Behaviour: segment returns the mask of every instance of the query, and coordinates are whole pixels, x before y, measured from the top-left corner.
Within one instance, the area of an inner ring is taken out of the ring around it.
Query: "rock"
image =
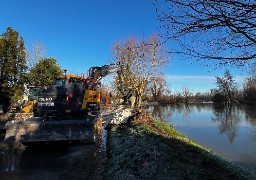
[[[111,110],[111,112],[105,112],[105,114],[103,114],[103,120],[106,122],[104,123],[111,124],[120,124],[127,123],[128,119],[132,116],[132,109],[128,108],[125,108],[121,106],[122,107],[120,107],[116,109]]]

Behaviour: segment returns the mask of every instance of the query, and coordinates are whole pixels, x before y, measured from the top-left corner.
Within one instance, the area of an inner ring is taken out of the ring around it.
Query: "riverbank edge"
[[[132,116],[127,123],[117,125],[115,124],[108,124],[107,128],[108,132],[107,141],[107,156],[105,174],[105,179],[256,179],[255,175],[247,170],[224,159],[212,151],[198,144],[194,141],[190,139],[170,125],[152,118],[150,114],[140,111]]]

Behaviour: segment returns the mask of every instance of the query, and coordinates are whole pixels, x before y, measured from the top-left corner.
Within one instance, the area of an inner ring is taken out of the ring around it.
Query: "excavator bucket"
[[[70,142],[74,141],[87,142],[96,142],[101,128],[101,119],[97,116],[88,116],[84,119],[76,120],[46,120],[43,118],[35,118],[35,117],[22,121],[13,122],[11,121],[5,124],[6,131],[5,138],[5,142],[11,142],[9,143],[18,142],[24,143],[43,142],[55,142],[66,141]]]

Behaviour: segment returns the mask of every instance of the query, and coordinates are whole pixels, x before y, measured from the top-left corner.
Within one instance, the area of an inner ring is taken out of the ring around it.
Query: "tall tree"
[[[41,59],[45,58],[46,48],[44,44],[38,41],[37,41],[32,44],[32,48],[31,50],[26,52],[27,56],[26,59],[27,57],[27,65],[29,70],[29,72],[31,68],[35,67],[36,63]]]
[[[121,43],[117,42],[113,48],[113,57],[119,67],[118,77],[116,79],[117,86],[120,91],[124,97],[127,97],[127,93],[128,95],[130,91],[135,97],[135,106],[140,108],[143,93],[148,83],[153,77],[157,77],[160,72],[163,65],[167,63],[167,57],[164,53],[163,48],[159,43],[158,37],[153,35],[149,39],[148,41],[141,40],[134,38],[129,38],[125,43]]]
[[[256,102],[256,78],[254,77],[249,77],[251,78],[247,78],[244,84],[244,97],[247,102],[247,103],[251,104],[255,104]]]
[[[181,93],[183,97],[184,101],[185,104],[189,104],[189,103],[192,98],[193,93],[190,91],[188,86],[184,86],[183,88],[182,86],[182,92]]]
[[[249,71],[249,76],[246,80],[244,84],[244,97],[246,101],[250,104],[255,104],[256,102],[256,63],[253,63],[250,68]]]
[[[38,86],[51,85],[54,83],[54,80],[56,76],[62,75],[62,71],[60,66],[58,64],[56,59],[52,58],[44,58],[38,60],[34,67],[32,67],[29,74],[28,73],[29,84],[34,86]]]
[[[149,85],[150,90],[153,97],[153,100],[156,101],[160,101],[163,94],[166,89],[166,78],[161,74],[160,76],[160,73],[158,77],[152,77],[151,80],[148,85]]]
[[[230,74],[229,70],[226,70],[223,77],[216,77],[216,83],[218,88],[217,91],[220,94],[224,96],[224,99],[226,103],[232,103],[234,101],[234,97],[237,90],[237,86],[234,80],[234,77]]]
[[[26,56],[23,38],[19,36],[19,32],[15,31],[10,27],[8,27],[6,32],[3,33],[0,37],[0,98],[4,106],[4,110],[8,109],[9,103],[9,99],[12,98],[15,100],[17,100],[21,98],[23,94],[25,74],[26,68],[27,70],[26,61]]]
[[[171,40],[175,40],[182,46],[178,49],[174,48],[173,53],[180,53],[201,59],[230,60],[222,63],[229,62],[243,64],[244,61],[256,59],[256,6],[255,1],[247,0],[170,0],[166,0],[164,3],[163,0],[155,0],[155,4],[158,18],[162,24],[163,34],[162,32],[163,37],[166,41]]]

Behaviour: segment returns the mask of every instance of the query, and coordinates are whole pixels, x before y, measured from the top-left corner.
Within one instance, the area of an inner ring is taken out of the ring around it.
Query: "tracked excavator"
[[[75,75],[67,75],[65,70],[65,74],[56,78],[54,85],[45,87],[40,90],[37,101],[34,107],[34,117],[23,121],[13,122],[9,122],[5,125],[6,131],[5,140],[8,142],[18,141],[23,143],[34,142],[70,141],[90,141],[94,142],[98,139],[96,136],[101,126],[101,120],[98,115],[100,108],[100,99],[101,99],[99,90],[101,86],[101,79],[109,74],[116,71],[116,64],[111,64],[98,67],[92,67],[88,70],[86,78],[84,75],[79,76]]]

